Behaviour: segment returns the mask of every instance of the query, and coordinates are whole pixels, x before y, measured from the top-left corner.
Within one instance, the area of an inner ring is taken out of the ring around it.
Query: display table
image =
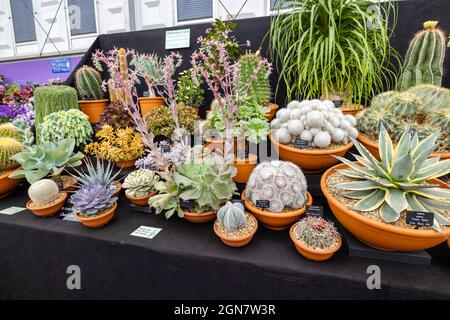
[[[70,299],[286,299],[409,299],[413,298],[428,299],[450,298],[450,255],[445,245],[431,250],[433,258],[431,266],[421,266],[351,257],[347,256],[345,245],[337,255],[327,262],[317,263],[308,261],[298,254],[290,240],[288,231],[270,231],[261,226],[252,242],[246,247],[235,249],[226,246],[213,234],[212,223],[197,225],[176,217],[166,220],[163,215],[159,215],[131,212],[126,198],[122,195],[115,218],[106,227],[96,230],[87,229],[78,222],[67,221],[56,218],[39,218],[26,210],[12,215],[0,214],[0,298],[41,299],[45,298]],[[13,206],[24,207],[27,200],[26,189],[23,185],[15,194],[0,201],[0,210]],[[381,268],[381,290],[369,290],[366,285],[367,277],[367,267],[374,264]],[[70,265],[78,265],[81,269],[81,290],[69,290],[66,286],[67,279],[70,275],[65,272]],[[163,228],[153,240],[129,235],[142,225]],[[316,195],[315,203],[324,201]]]

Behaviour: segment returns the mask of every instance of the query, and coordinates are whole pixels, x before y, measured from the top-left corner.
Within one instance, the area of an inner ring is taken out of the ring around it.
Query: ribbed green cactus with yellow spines
[[[269,79],[269,73],[267,67],[263,66],[256,74],[256,79],[251,80],[254,75],[256,69],[260,65],[261,57],[258,50],[256,53],[247,53],[241,56],[239,60],[239,69],[240,87],[246,86],[247,84],[251,83],[246,95],[250,97],[255,101],[262,106],[266,106],[270,103],[271,95],[271,91]]]
[[[12,170],[20,166],[18,163],[10,159],[14,155],[22,151],[23,149],[21,143],[14,139],[9,137],[0,137],[0,171],[5,171]]]
[[[433,84],[439,86],[441,85],[443,73],[443,65],[446,47],[446,39],[445,34],[441,29],[437,28],[438,21],[428,21],[423,24],[424,29],[416,34],[412,40],[407,51],[403,68],[400,78],[399,87],[400,90],[405,90],[413,86],[420,84]]]
[[[448,131],[446,132],[450,133],[450,105],[449,107],[443,110],[433,113],[429,115],[427,123],[434,126],[439,129],[442,131],[440,132]]]
[[[371,103],[371,107],[378,108],[385,108],[389,106],[392,101],[392,99],[398,96],[398,92],[394,91],[387,91],[377,95],[372,99]]]
[[[378,108],[370,107],[365,109],[357,115],[357,128],[359,132],[367,135],[372,138],[376,140],[379,136],[380,124],[382,123],[388,132],[391,134],[396,126],[396,116],[392,113],[390,109],[386,108]]]
[[[5,123],[0,125],[0,138],[5,137],[7,137],[15,139],[19,141],[20,141],[21,137],[17,131],[16,127],[11,123]]]
[[[424,108],[422,100],[417,98],[408,92],[404,92],[399,94],[392,98],[389,105],[390,109],[394,114],[399,116],[404,119],[408,119],[416,117],[421,117],[424,113]]]
[[[423,84],[412,87],[408,89],[408,93],[423,101],[424,101],[425,112],[435,112],[450,107],[450,90],[446,88],[428,84]]]
[[[101,74],[95,69],[91,67],[87,66],[82,66],[76,71],[75,76],[75,81],[78,95],[81,100],[99,100],[103,98],[102,79]]]

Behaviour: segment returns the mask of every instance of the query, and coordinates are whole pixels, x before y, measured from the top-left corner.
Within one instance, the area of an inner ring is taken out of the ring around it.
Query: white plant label
[[[2,210],[0,212],[2,214],[8,215],[12,215],[19,212],[26,210],[25,208],[21,207],[17,207],[13,206]]]
[[[178,29],[180,30],[176,30],[166,31],[165,42],[165,49],[168,50],[183,48],[189,48],[190,46],[190,29]]]
[[[161,228],[157,228],[146,226],[141,226],[138,228],[129,235],[133,236],[146,238],[151,239],[152,239],[162,230]]]

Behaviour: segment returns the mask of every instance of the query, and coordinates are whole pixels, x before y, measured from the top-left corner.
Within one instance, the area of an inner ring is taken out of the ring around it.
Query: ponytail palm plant
[[[377,92],[383,91],[386,86],[393,86],[396,79],[390,59],[399,55],[390,44],[391,29],[389,23],[390,18],[395,25],[396,9],[391,0],[379,5],[370,0],[278,0],[280,8],[290,7],[288,11],[283,10],[273,17],[268,35],[270,39],[269,47],[273,60],[277,62],[277,66],[280,76],[278,86],[282,80],[287,88],[287,100],[322,97],[328,99],[337,96],[344,100],[351,97],[357,103]]]

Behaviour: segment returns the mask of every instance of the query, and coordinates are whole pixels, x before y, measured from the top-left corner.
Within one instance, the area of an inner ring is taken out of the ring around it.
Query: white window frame
[[[98,11],[99,13],[98,6],[98,2],[94,0],[94,9],[95,13],[94,14],[95,18],[96,32],[72,36],[71,33],[70,21],[69,12],[69,5],[68,0],[64,0],[64,8],[67,20],[67,25],[66,25],[69,38],[71,40],[81,39],[88,38],[95,36],[95,37],[99,35],[99,16]],[[70,49],[72,49],[72,42],[70,40],[69,46]]]
[[[37,40],[18,43],[16,42],[14,24],[13,22],[14,18],[12,12],[11,4],[10,1],[12,0],[8,0],[7,3],[7,9],[11,18],[11,27],[13,39],[14,43],[13,42],[14,48],[14,54],[17,55],[17,52],[16,47],[24,47],[26,46],[38,44],[38,34],[37,27],[39,27],[36,22],[35,19],[36,12],[35,9],[37,4],[37,0],[32,0],[32,8],[33,20],[35,28],[35,35],[36,39]]]

